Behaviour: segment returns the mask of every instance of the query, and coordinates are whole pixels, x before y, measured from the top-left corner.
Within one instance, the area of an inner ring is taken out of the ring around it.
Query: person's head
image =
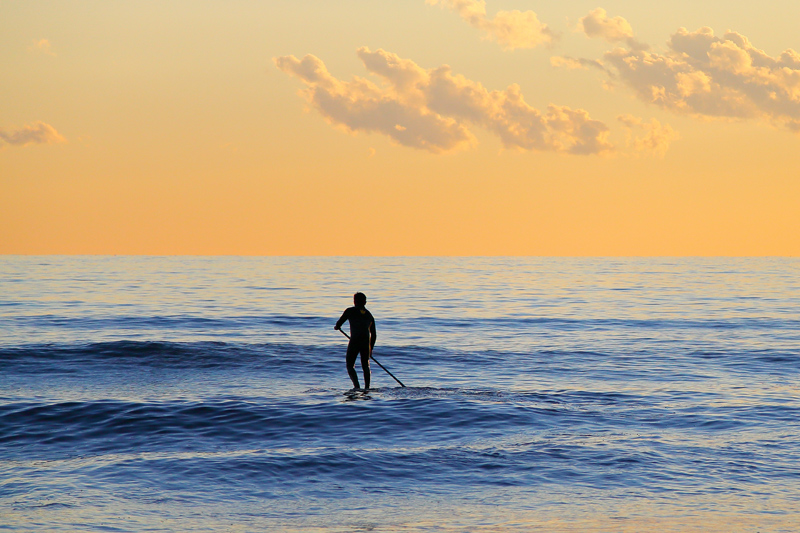
[[[366,305],[367,299],[366,295],[360,292],[356,292],[353,297],[354,305],[359,307],[363,307]]]

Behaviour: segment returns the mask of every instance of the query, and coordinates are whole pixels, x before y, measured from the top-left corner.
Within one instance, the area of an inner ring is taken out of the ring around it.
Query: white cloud
[[[475,141],[467,126],[479,126],[497,135],[505,147],[511,149],[552,151],[576,154],[595,154],[613,151],[613,145],[608,141],[609,129],[604,123],[592,119],[585,110],[552,105],[542,112],[526,103],[518,85],[512,85],[503,91],[489,90],[479,83],[453,73],[449,65],[427,70],[413,62],[383,50],[371,51],[367,48],[359,48],[358,54],[369,72],[383,79],[384,84],[379,86],[366,79],[356,77],[351,82],[343,82],[330,75],[321,60],[309,54],[300,60],[291,55],[274,59],[279,69],[304,81],[309,87],[303,92],[312,105],[332,124],[340,125],[353,132],[362,131],[379,132],[406,146],[425,149],[437,153],[470,147]]]
[[[505,50],[512,50],[520,48],[533,48],[540,45],[553,42],[556,37],[546,24],[540,22],[536,13],[530,10],[522,12],[518,10],[496,12],[495,18],[488,18],[486,10],[486,4],[484,0],[425,0],[430,5],[438,5],[456,12],[468,23],[473,27],[482,31],[487,39],[496,40]]]
[[[50,125],[40,121],[37,121],[19,128],[9,130],[0,128],[0,148],[5,144],[13,146],[25,146],[33,144],[50,144],[66,142],[66,139],[62,136]]]

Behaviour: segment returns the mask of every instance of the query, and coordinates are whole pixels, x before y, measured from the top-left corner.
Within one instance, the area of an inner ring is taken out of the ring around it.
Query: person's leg
[[[365,389],[370,389],[370,380],[371,376],[370,367],[370,349],[369,344],[367,344],[361,348],[361,362],[363,375],[365,383]]]
[[[347,372],[355,388],[360,388],[357,374],[354,367],[359,351],[357,346],[352,343],[349,343],[347,348],[346,359]]]

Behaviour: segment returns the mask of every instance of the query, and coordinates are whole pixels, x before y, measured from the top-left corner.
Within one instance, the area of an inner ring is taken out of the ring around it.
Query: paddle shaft
[[[400,387],[407,387],[396,377],[378,361],[372,355],[370,349],[370,358],[374,361],[396,381],[402,386]],[[350,339],[350,337],[347,333],[340,329],[338,330],[349,339]]]

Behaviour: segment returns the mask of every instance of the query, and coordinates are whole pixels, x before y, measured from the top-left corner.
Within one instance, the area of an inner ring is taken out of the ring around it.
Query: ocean
[[[784,258],[481,258],[0,256],[0,531],[161,532],[479,532],[800,531],[800,259]],[[366,293],[377,327],[376,359],[407,385],[403,388],[373,362],[371,392],[353,395],[343,360],[347,340],[332,327],[357,290]]]

